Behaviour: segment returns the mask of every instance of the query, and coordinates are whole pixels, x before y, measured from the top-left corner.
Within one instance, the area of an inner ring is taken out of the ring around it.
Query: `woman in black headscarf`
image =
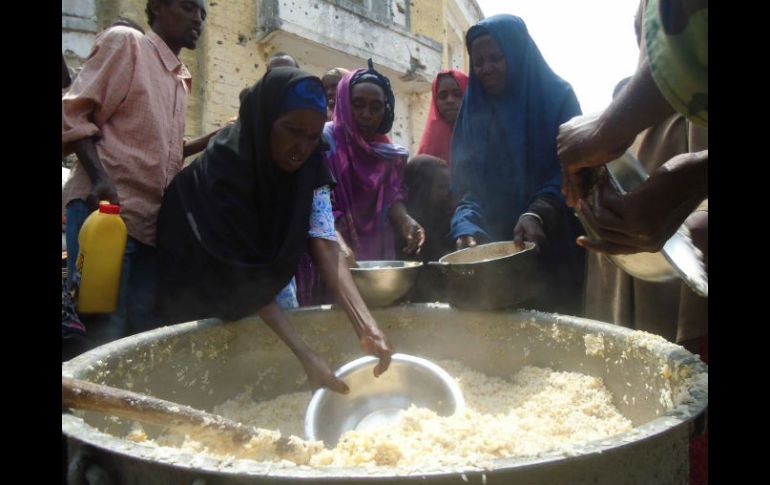
[[[223,129],[198,158],[175,177],[164,196],[158,221],[159,279],[159,310],[170,323],[212,317],[235,320],[256,312],[292,350],[301,362],[312,384],[347,393],[347,387],[301,339],[275,301],[276,296],[289,282],[296,271],[299,258],[309,242],[311,255],[320,269],[325,282],[333,291],[352,322],[364,351],[381,357],[375,372],[376,377],[388,368],[392,349],[359,294],[336,241],[309,236],[311,212],[319,194],[327,194],[334,181],[320,154],[320,140],[326,116],[326,100],[320,79],[294,68],[284,67],[272,70],[250,90],[241,104],[237,122]],[[331,209],[327,202],[328,217],[333,228]]]

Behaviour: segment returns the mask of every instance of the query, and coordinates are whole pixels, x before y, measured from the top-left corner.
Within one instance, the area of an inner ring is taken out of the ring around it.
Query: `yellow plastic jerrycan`
[[[127,230],[124,222],[119,214],[119,206],[102,201],[98,210],[90,214],[84,222],[78,236],[79,250],[76,262],[77,271],[75,276],[76,294],[76,308],[79,313],[110,313],[115,311],[117,307],[122,267],[127,238]]]

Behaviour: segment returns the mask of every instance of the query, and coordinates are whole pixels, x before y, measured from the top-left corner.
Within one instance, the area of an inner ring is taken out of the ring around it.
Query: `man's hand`
[[[627,254],[659,251],[694,209],[708,194],[708,179],[707,175],[708,151],[704,151],[677,155],[653,172],[649,178],[629,193],[621,195],[606,181],[597,188],[593,209],[584,200],[580,201],[579,211],[601,240],[594,240],[584,237],[578,238],[578,244],[588,249],[611,254]]]
[[[575,207],[578,200],[586,196],[589,189],[586,172],[582,169],[601,166],[622,156],[627,148],[633,143],[634,136],[626,137],[619,137],[603,126],[600,114],[574,117],[560,126],[557,138],[557,152],[562,165],[562,190],[570,207]]]
[[[112,204],[119,204],[119,199],[116,187],[107,175],[100,177],[92,184],[91,190],[86,200],[87,204],[91,210],[95,210],[98,208],[100,201],[107,200]]]
[[[699,210],[694,212],[685,220],[685,224],[689,230],[693,243],[701,252],[703,256],[703,262],[707,274],[708,272],[708,211]]]
[[[92,187],[90,192],[86,199],[87,204],[91,210],[97,210],[100,201],[107,200],[113,204],[119,204],[119,200],[117,190],[113,182],[110,177],[104,169],[96,149],[93,136],[72,142],[73,149],[77,156],[80,163],[90,179]]]

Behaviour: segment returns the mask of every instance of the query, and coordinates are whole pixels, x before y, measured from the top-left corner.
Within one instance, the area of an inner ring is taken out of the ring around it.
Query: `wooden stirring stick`
[[[167,427],[187,429],[194,428],[202,431],[200,438],[205,440],[208,433],[231,439],[235,446],[244,445],[255,437],[260,437],[262,433],[258,428],[246,426],[221,416],[205,412],[185,405],[179,404],[145,395],[77,379],[62,377],[62,405],[71,408],[102,412],[145,423]],[[299,463],[304,455],[301,444],[291,443],[287,437],[280,437],[271,443],[277,456]]]

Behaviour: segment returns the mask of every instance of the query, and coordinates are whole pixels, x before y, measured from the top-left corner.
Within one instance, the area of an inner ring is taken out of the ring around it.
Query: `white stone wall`
[[[95,0],[62,0],[62,52],[66,58],[81,60],[87,57],[93,44],[97,28],[95,9]]]
[[[371,57],[375,63],[386,67],[402,75],[413,73],[418,80],[430,82],[441,67],[441,44],[425,37],[415,35],[399,25],[382,23],[362,15],[355,11],[342,8],[331,2],[309,2],[285,0],[278,0],[277,5],[277,12],[268,12],[279,17],[280,33],[292,34],[303,39],[364,60]],[[263,20],[266,24],[273,25],[277,23]],[[270,32],[263,32],[266,36]]]

